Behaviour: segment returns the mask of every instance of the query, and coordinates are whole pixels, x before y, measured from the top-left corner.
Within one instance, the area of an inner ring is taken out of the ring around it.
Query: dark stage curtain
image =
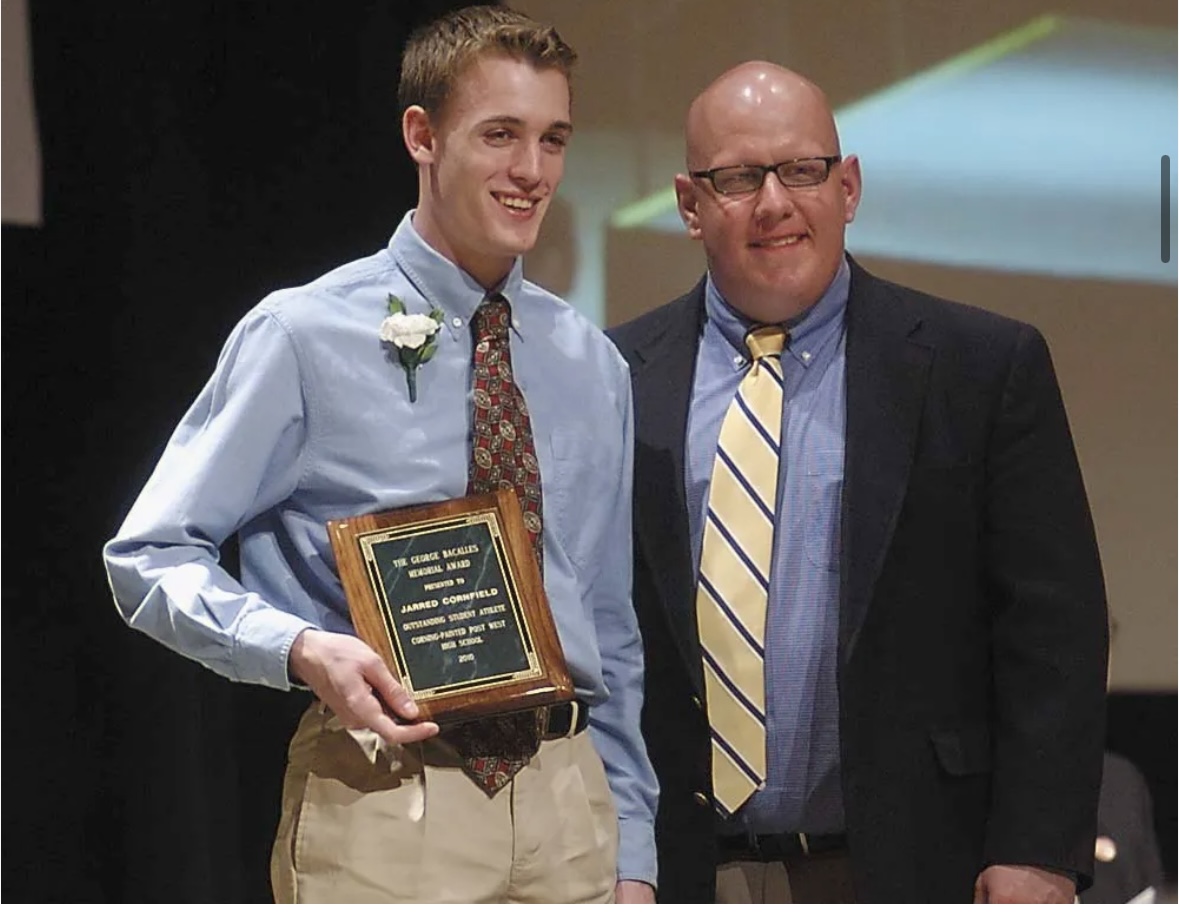
[[[104,4],[30,0],[35,88],[44,160],[45,226],[3,229],[3,697],[3,901],[209,902],[269,900],[267,864],[288,737],[307,697],[226,682],[124,627],[111,604],[99,555],[154,463],[168,434],[211,370],[224,337],[240,315],[270,289],[301,282],[383,244],[416,194],[415,176],[401,144],[395,95],[400,49],[410,27],[460,3],[422,0],[338,4],[123,0]],[[1154,789],[1166,864],[1173,879],[1175,854],[1175,695],[1115,697],[1110,706],[1110,745],[1138,762]]]
[[[42,228],[3,227],[4,472],[3,759],[3,901],[213,902],[270,900],[267,869],[287,740],[308,697],[229,683],[125,628],[112,607],[99,554],[152,467],[167,436],[211,370],[225,336],[241,314],[270,289],[297,283],[382,245],[416,196],[416,178],[401,143],[395,93],[401,47],[411,27],[461,2],[221,3],[206,1],[67,4],[30,0],[33,70],[44,158],[45,220]]]

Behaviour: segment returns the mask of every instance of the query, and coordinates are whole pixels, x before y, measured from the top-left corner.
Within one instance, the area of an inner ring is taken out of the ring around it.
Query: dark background
[[[299,283],[383,245],[416,195],[416,178],[401,143],[395,95],[400,49],[411,27],[461,2],[345,3],[343,11],[307,2],[233,4],[199,0],[171,3],[56,4],[31,0],[32,54],[44,170],[44,226],[3,228],[4,473],[3,677],[4,901],[214,902],[270,900],[267,869],[288,738],[308,696],[229,683],[127,629],[112,606],[99,555],[153,466],[168,435],[209,374],[228,330],[266,291]],[[1177,700],[1169,694],[1113,696],[1108,742],[1143,768],[1154,792],[1165,864],[1175,879]]]
[[[3,655],[3,901],[269,901],[268,854],[275,827],[286,744],[308,696],[229,683],[126,628],[110,598],[99,554],[151,470],[169,434],[210,373],[226,335],[242,314],[273,288],[294,285],[383,246],[416,195],[416,175],[403,148],[395,96],[401,49],[411,27],[462,2],[216,3],[209,0],[64,4],[31,0],[30,7],[35,90],[44,165],[44,227],[3,227],[4,496]]]

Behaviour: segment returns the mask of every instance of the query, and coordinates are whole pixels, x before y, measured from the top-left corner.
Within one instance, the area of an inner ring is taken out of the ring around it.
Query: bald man
[[[611,332],[631,366],[636,410],[635,597],[646,649],[645,737],[662,786],[657,825],[661,901],[1069,902],[1090,881],[1103,741],[1106,614],[1103,578],[1083,484],[1048,349],[1035,328],[884,281],[866,272],[845,251],[845,231],[861,202],[861,164],[842,149],[823,91],[801,76],[769,63],[750,61],[723,74],[692,103],[686,122],[687,169],[675,179],[679,210],[690,237],[703,243],[708,272],[690,293]],[[777,384],[776,399],[748,393],[757,379]],[[760,512],[764,555],[748,539]],[[746,424],[746,437],[729,435],[729,422]]]

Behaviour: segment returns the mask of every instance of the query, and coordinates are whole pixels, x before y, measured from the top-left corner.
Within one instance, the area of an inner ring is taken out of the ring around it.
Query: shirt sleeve
[[[213,375],[174,432],[149,480],[114,538],[104,547],[104,559],[116,607],[131,626],[231,680],[288,688],[287,655],[297,635],[311,624],[249,592],[218,564],[222,542],[255,516],[285,499],[297,486],[305,460],[306,422],[297,351],[288,333],[273,314],[260,307],[246,316],[229,337]]]
[[[624,435],[616,478],[620,481],[600,532],[598,573],[592,587],[591,596],[608,700],[591,710],[591,737],[604,765],[619,817],[618,880],[641,880],[655,886],[657,874],[654,825],[658,786],[641,733],[640,722],[643,699],[643,648],[631,595],[632,573],[632,492],[634,428],[629,374],[622,368],[617,393]]]

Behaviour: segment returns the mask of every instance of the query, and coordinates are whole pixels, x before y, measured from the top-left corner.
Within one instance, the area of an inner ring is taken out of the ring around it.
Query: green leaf
[[[388,294],[388,308],[390,315],[405,313],[406,310],[403,302],[393,294]]]
[[[429,360],[434,354],[437,349],[437,341],[432,339],[421,348],[419,363],[423,363]]]
[[[439,324],[445,323],[444,322],[445,315],[443,310],[435,307],[429,312],[429,317]]]

